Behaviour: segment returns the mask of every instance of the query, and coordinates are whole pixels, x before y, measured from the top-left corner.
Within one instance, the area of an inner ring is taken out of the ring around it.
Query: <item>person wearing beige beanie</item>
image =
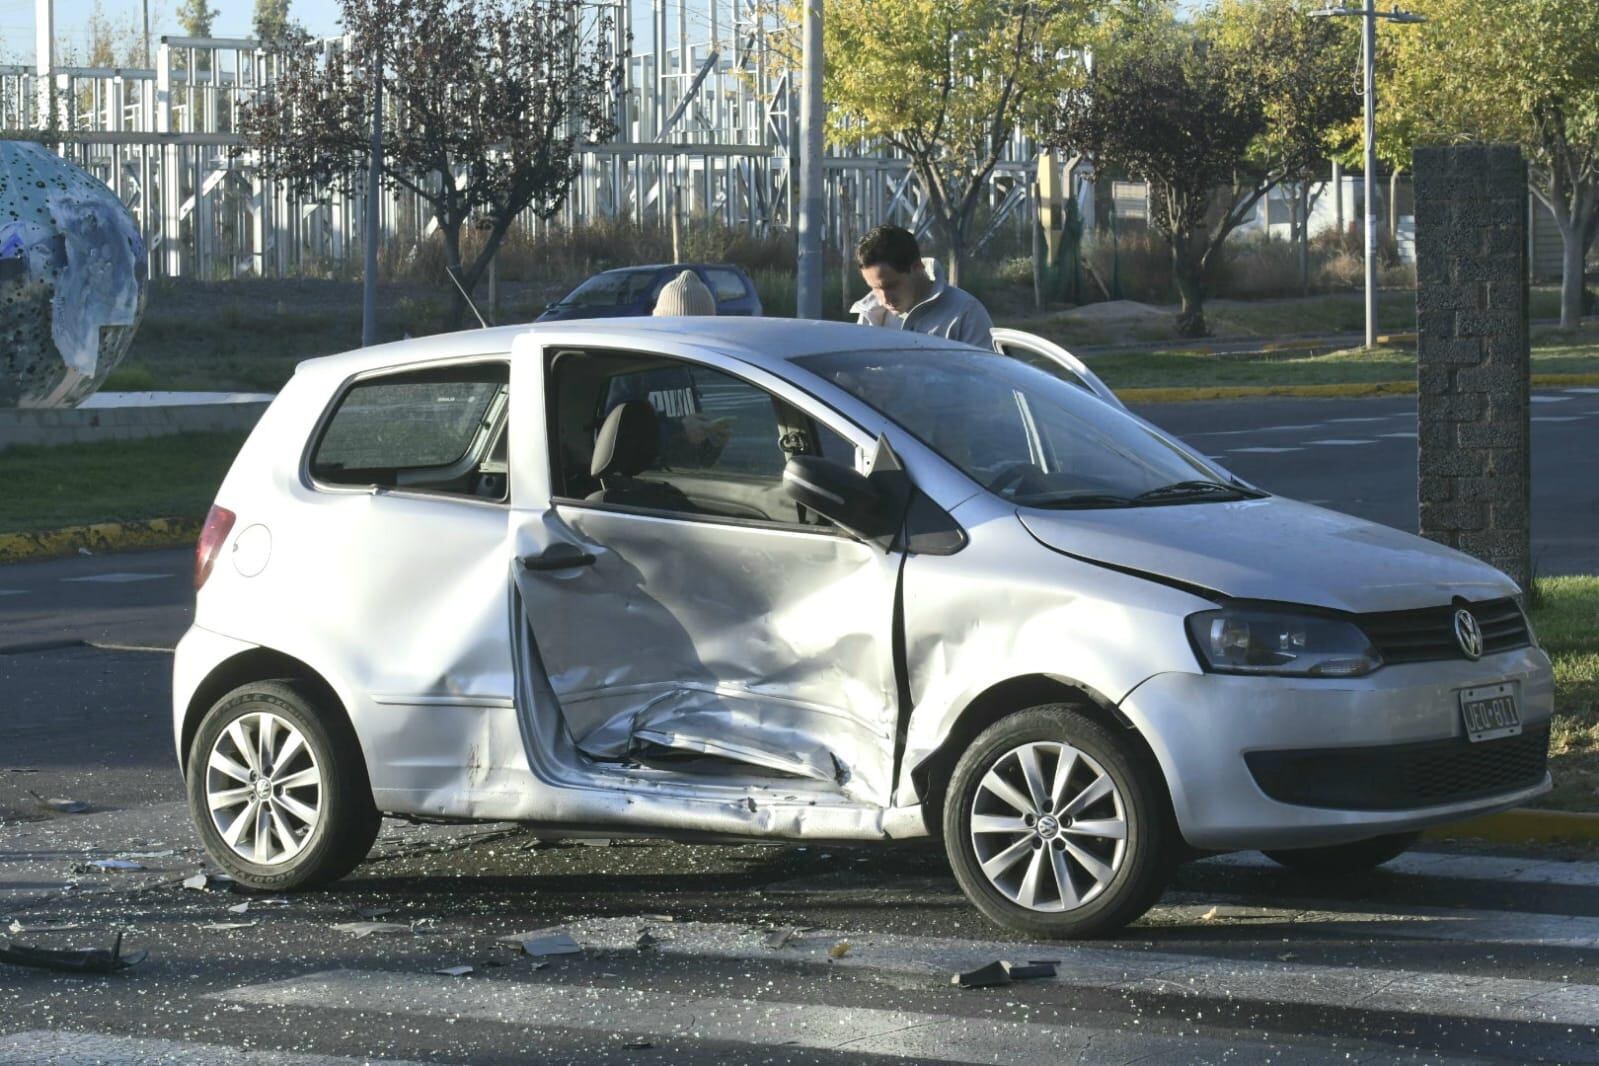
[[[716,312],[715,298],[709,289],[693,270],[683,270],[678,276],[663,287],[656,301],[652,314],[656,316],[714,316]]]

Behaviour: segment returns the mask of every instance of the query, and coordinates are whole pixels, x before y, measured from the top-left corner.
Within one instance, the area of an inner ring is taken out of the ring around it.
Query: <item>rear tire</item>
[[[381,816],[374,806],[362,755],[352,730],[338,710],[320,707],[308,687],[293,681],[266,681],[249,684],[228,693],[207,712],[192,743],[187,764],[188,803],[207,854],[217,866],[245,887],[267,891],[292,891],[320,886],[346,875],[366,857],[380,828]]]
[[[1365,872],[1393,859],[1409,849],[1420,836],[1419,831],[1386,835],[1339,845],[1300,849],[1275,849],[1262,852],[1271,860],[1287,868],[1298,872],[1323,876],[1341,876]]]
[[[982,732],[958,760],[945,795],[942,830],[952,869],[965,894],[981,912],[1001,926],[1030,936],[1054,939],[1087,938],[1112,934],[1144,914],[1157,900],[1169,881],[1178,839],[1158,766],[1145,750],[1066,704],[1039,706],[1007,716]]]

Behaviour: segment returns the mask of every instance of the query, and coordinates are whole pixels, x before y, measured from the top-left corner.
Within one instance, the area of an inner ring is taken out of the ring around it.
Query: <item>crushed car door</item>
[[[549,421],[550,499],[518,517],[516,581],[532,635],[567,731],[588,758],[710,775],[813,779],[867,803],[888,804],[897,710],[891,631],[900,557],[846,536],[795,503],[782,487],[782,471],[790,454],[821,454],[855,465],[857,446],[813,416],[810,400],[781,382],[746,367],[740,376],[709,365],[627,353],[548,352],[545,413]]]

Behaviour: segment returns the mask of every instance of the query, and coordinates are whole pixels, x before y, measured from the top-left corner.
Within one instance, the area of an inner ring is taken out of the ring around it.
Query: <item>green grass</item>
[[[243,434],[184,434],[143,440],[39,447],[16,446],[0,451],[0,483],[7,487],[0,495],[0,532],[27,532],[103,522],[162,517],[203,518],[244,438]]]
[[[1211,335],[1195,344],[1224,340],[1267,339],[1318,334],[1359,333],[1364,330],[1364,302],[1360,293],[1337,293],[1309,297],[1248,301],[1221,298],[1207,301],[1205,312]],[[1048,337],[1069,348],[1176,341],[1170,315],[1107,323],[1060,314],[1046,315],[1024,315],[1006,324]],[[1378,330],[1383,333],[1410,332],[1416,328],[1414,293],[1401,290],[1382,292],[1378,307]],[[1559,317],[1559,292],[1539,288],[1531,292],[1531,315],[1534,320]],[[1553,330],[1550,326],[1534,327],[1535,336]]]
[[[1222,357],[1190,351],[1159,351],[1096,356],[1090,366],[1112,389],[1355,384],[1415,381],[1417,359],[1413,350],[1384,346],[1374,350],[1357,349],[1311,356],[1268,356]],[[1599,374],[1599,336],[1580,341],[1533,347],[1531,371],[1535,374]]]
[[[1551,738],[1551,767],[1555,788],[1541,805],[1566,810],[1599,811],[1599,576],[1574,576],[1538,579],[1531,615],[1540,642],[1554,663],[1556,715]]]

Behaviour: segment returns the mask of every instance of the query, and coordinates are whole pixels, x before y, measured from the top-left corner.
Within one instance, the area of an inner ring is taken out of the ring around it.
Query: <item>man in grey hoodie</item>
[[[882,225],[868,232],[856,248],[856,260],[870,292],[850,309],[858,315],[857,324],[888,327],[945,337],[985,349],[992,349],[992,320],[983,305],[969,293],[946,282],[935,260],[922,258],[915,236],[901,227]]]

